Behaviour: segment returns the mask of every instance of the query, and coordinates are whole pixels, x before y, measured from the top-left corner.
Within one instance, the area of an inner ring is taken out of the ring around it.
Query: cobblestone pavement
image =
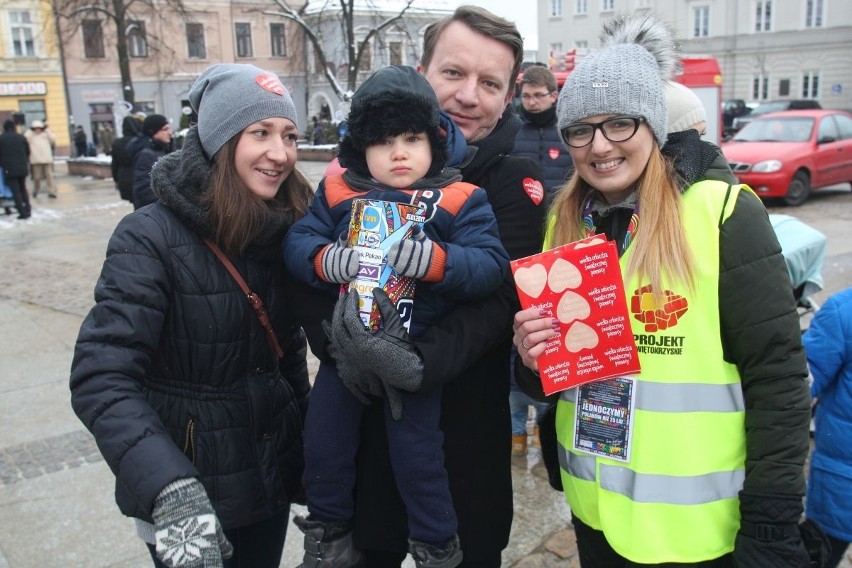
[[[112,497],[114,479],[93,441],[69,407],[68,374],[79,323],[92,304],[92,291],[102,263],[107,240],[117,222],[133,208],[119,199],[111,181],[68,176],[62,163],[55,164],[59,197],[55,200],[42,197],[33,200],[33,217],[23,222],[0,214],[0,473],[0,568],[61,567],[94,567],[139,568],[151,566],[147,552],[133,532],[132,523],[118,512]],[[526,458],[513,458],[515,513],[510,544],[503,556],[503,565],[528,568],[557,566],[573,568],[579,566],[567,508],[560,495],[548,486],[538,450],[531,447]],[[818,302],[849,283],[852,264],[852,243],[830,235],[843,236],[852,215],[852,195],[840,191],[795,210],[795,214],[831,236],[824,271],[826,290],[817,296]],[[290,526],[281,567],[295,566],[301,559],[301,534]],[[325,164],[307,162],[300,165],[309,178],[317,181]],[[852,562],[846,561],[842,568],[852,568]],[[305,512],[298,505],[293,514]]]

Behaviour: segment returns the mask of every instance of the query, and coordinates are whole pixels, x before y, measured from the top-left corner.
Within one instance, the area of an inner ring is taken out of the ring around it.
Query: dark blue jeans
[[[289,507],[267,520],[240,528],[225,531],[226,536],[234,547],[234,553],[232,557],[224,561],[224,568],[279,568],[289,520]],[[157,557],[154,545],[148,544],[148,548],[156,568],[167,568]]]
[[[377,399],[375,404],[383,404],[391,462],[399,491],[406,508],[410,538],[441,547],[457,532],[458,525],[449,489],[443,454],[443,434],[439,427],[441,407],[441,389],[435,389],[425,393],[402,393],[403,409],[401,421],[393,421],[387,401]],[[305,465],[304,482],[309,512],[315,518],[322,521],[351,520],[355,514],[353,493],[363,405],[343,384],[332,365],[321,364],[314,383],[305,424],[304,441]]]

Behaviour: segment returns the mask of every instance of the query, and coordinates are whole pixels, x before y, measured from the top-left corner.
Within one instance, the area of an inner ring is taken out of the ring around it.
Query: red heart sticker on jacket
[[[549,156],[552,160],[556,160],[560,155],[560,149],[555,147],[552,147],[548,149],[548,152]]]
[[[269,92],[279,95],[283,95],[284,91],[284,87],[279,78],[271,73],[264,73],[256,76],[256,82],[260,87]]]
[[[540,204],[544,196],[544,191],[542,183],[538,180],[531,178],[525,178],[522,183],[524,190],[530,198],[536,205]]]

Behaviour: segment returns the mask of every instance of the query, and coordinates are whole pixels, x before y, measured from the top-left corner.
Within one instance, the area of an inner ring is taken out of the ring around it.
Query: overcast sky
[[[537,0],[461,0],[456,5],[467,4],[472,4],[484,7],[496,14],[515,22],[518,28],[525,40],[525,44],[530,45],[535,49],[535,42],[537,42],[537,31],[536,27],[537,11]]]

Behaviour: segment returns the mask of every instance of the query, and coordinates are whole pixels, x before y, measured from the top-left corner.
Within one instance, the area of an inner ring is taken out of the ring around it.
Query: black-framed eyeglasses
[[[538,101],[542,100],[552,94],[552,91],[541,93],[543,92],[534,93],[525,93],[521,94],[521,99],[528,101],[534,99]]]
[[[636,134],[641,123],[646,122],[643,117],[625,116],[617,116],[598,123],[580,122],[571,124],[561,130],[562,139],[569,146],[575,148],[582,148],[592,143],[597,130],[600,129],[606,139],[612,142],[623,142],[628,140]]]

